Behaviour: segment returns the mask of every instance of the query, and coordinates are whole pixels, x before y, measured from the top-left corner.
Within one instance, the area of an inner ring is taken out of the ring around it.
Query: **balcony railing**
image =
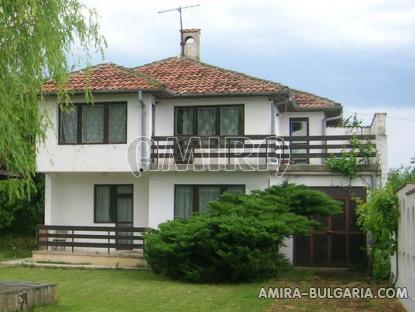
[[[66,250],[67,246],[73,253],[76,248],[86,248],[91,249],[100,248],[107,249],[108,254],[110,254],[111,249],[124,250],[142,249],[144,246],[144,241],[143,234],[149,231],[149,228],[132,227],[124,225],[112,226],[72,226],[50,225],[38,225],[37,242],[39,249]]]
[[[343,152],[352,149],[350,138],[356,138],[362,140],[369,141],[373,144],[374,152],[369,156],[376,157],[375,135],[337,135],[315,136],[284,136],[280,137],[267,135],[248,135],[243,137],[239,136],[213,137],[199,136],[190,137],[186,136],[156,136],[152,138],[151,154],[152,164],[159,167],[170,165],[208,165],[234,165],[235,163],[253,165],[288,164],[308,164],[312,162],[323,163],[323,160],[331,156],[341,156]]]

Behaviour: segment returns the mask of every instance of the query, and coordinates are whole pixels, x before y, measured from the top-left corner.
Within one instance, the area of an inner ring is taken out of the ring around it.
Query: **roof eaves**
[[[140,90],[144,92],[150,92],[148,93],[155,92],[165,92],[169,94],[174,95],[171,90],[170,90],[166,88],[136,88],[132,89],[110,89],[96,90],[92,90],[92,94],[98,94],[127,93],[134,93],[139,91]],[[76,91],[69,90],[68,92],[73,95],[85,94],[85,90],[74,90]],[[57,95],[56,91],[52,92],[44,92],[44,95],[49,96]]]
[[[339,103],[327,98],[316,95],[312,93],[307,92],[300,90],[289,88],[290,93],[290,100],[293,105],[293,108],[297,111],[322,111],[320,110],[327,111],[342,111],[343,106]],[[314,97],[315,97],[323,101],[329,102],[332,106],[315,106],[317,105],[303,106],[299,105],[295,99],[293,93],[292,95],[291,91],[308,95]]]
[[[254,96],[271,96],[283,94],[285,93],[282,91],[264,91],[262,92],[237,92],[215,93],[173,93],[175,98],[184,98],[205,97],[228,97],[235,96],[233,97]]]

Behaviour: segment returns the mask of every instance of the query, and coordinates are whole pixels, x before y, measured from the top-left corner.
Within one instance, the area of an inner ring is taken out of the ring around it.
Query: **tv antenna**
[[[193,5],[182,7],[180,6],[177,8],[170,9],[164,10],[158,12],[159,14],[166,13],[170,12],[177,11],[179,12],[180,20],[180,29],[181,39],[180,43],[181,47],[181,56],[184,56],[184,46],[183,29],[182,14],[182,10],[185,9],[197,7],[201,6],[198,4],[195,5]]]

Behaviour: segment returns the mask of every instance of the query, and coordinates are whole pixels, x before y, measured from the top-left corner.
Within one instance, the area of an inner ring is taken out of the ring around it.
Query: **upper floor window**
[[[200,106],[178,107],[175,108],[175,135],[219,136],[242,135],[244,134],[244,109],[243,105],[227,105],[225,106]]]
[[[60,110],[59,127],[59,144],[101,144],[126,143],[127,139],[127,103],[123,103],[106,103],[84,104],[75,104],[67,111]]]

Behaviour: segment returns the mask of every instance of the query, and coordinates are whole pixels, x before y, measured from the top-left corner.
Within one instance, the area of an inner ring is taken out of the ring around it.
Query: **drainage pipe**
[[[146,158],[146,149],[145,151],[146,146],[145,141],[144,142],[146,135],[146,106],[143,99],[143,94],[142,90],[138,90],[138,102],[140,103],[141,109],[141,133],[142,141],[141,139],[140,164],[140,171],[143,171],[146,164],[145,160]]]

